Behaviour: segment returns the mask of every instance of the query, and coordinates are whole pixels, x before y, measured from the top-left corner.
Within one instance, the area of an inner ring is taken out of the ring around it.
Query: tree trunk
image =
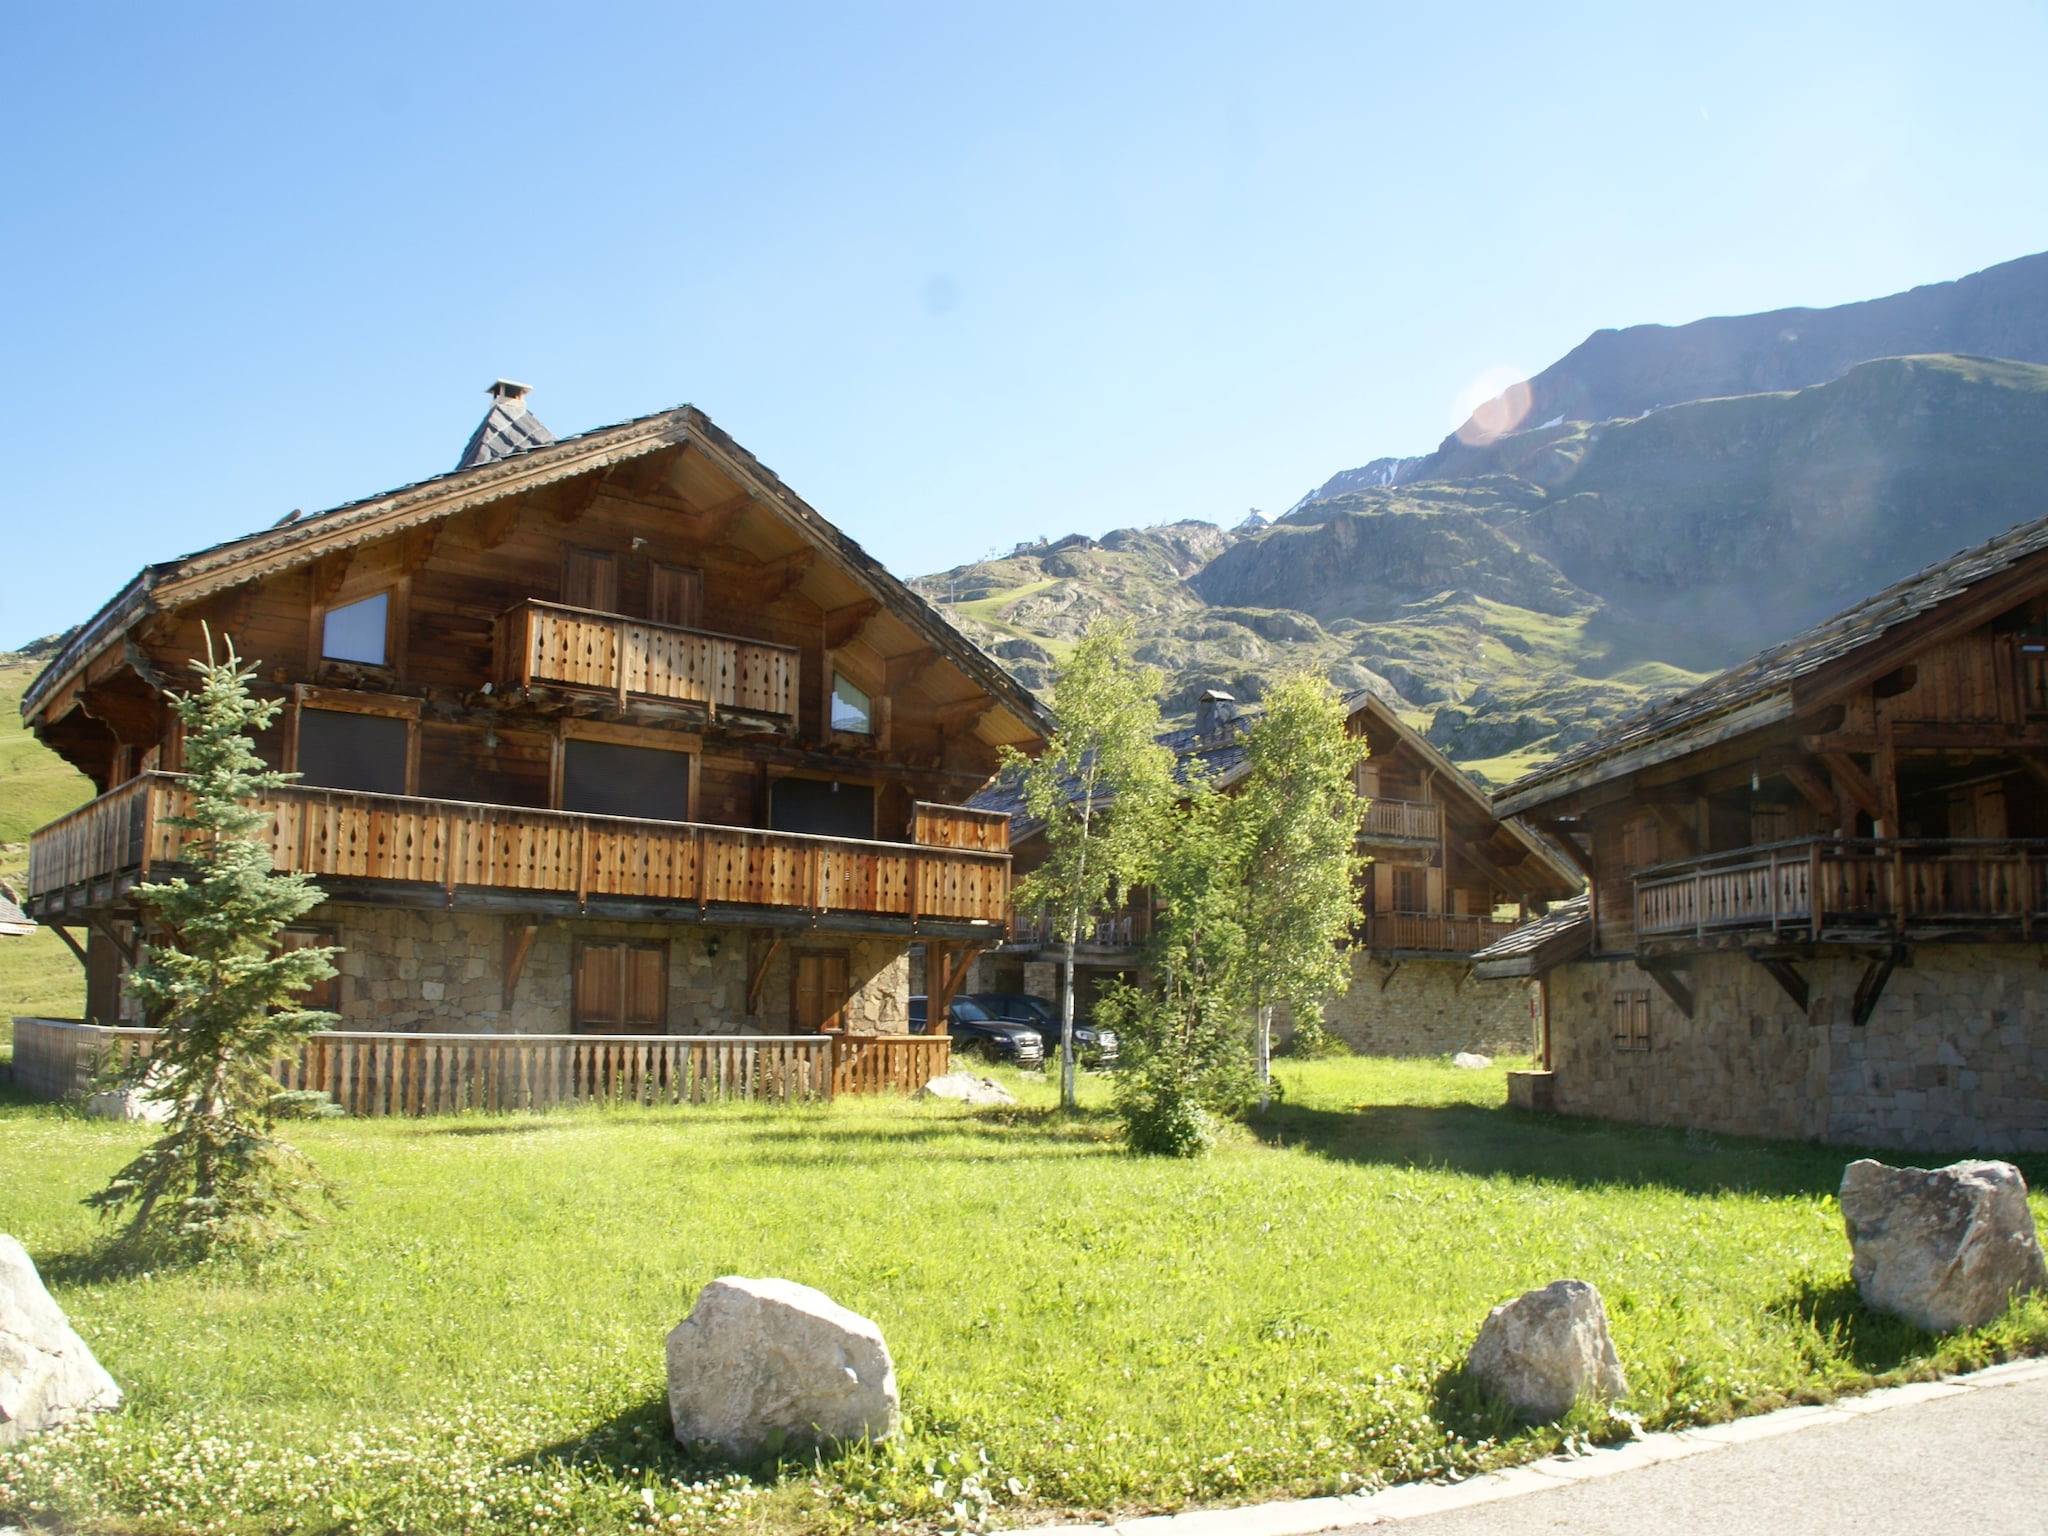
[[[1063,950],[1062,1011],[1060,1045],[1060,1100],[1063,1108],[1072,1110],[1076,1105],[1073,1032],[1074,1016],[1074,940],[1071,929]]]

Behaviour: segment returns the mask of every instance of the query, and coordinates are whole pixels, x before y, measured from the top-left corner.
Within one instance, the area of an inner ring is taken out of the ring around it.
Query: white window
[[[385,664],[388,608],[388,594],[380,592],[366,599],[328,610],[324,617],[321,655],[326,659],[381,666]]]
[[[870,696],[848,680],[843,674],[835,673],[831,710],[831,726],[833,730],[866,734],[872,733],[872,706]]]

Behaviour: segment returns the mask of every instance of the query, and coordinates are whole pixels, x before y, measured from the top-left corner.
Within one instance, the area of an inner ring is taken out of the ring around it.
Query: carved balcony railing
[[[1374,797],[1368,805],[1360,833],[1361,841],[1391,841],[1436,843],[1441,837],[1441,809],[1435,804]]]
[[[1356,933],[1365,948],[1377,952],[1406,951],[1472,954],[1501,938],[1516,925],[1483,916],[1400,912],[1367,914]]]
[[[1705,940],[1727,934],[1766,934],[1795,940],[1939,932],[1952,936],[2011,933],[2028,940],[2048,918],[2048,840],[1878,839],[1809,838],[1740,849],[1646,869],[1635,877],[1634,917],[1637,940]]]
[[[795,719],[799,696],[799,653],[796,648],[538,601],[527,601],[498,616],[495,633],[496,683],[506,687],[555,686],[603,692],[615,696],[622,707],[633,697],[704,705],[707,709]]]
[[[997,848],[851,840],[709,824],[654,821],[290,786],[264,795],[273,868],[329,879],[401,882],[445,891],[482,890],[588,901],[609,898],[676,906],[781,908],[811,914],[854,913],[919,922],[1003,925],[1009,912],[1010,855]],[[186,833],[169,823],[184,810],[186,791],[178,775],[144,774],[31,835],[29,904],[46,915],[107,903],[153,868],[181,863]],[[967,808],[919,806],[920,827],[961,838],[988,819]]]

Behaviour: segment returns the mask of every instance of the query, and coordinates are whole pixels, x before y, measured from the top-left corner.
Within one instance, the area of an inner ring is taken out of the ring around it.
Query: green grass
[[[30,735],[23,727],[19,709],[22,694],[42,664],[40,660],[28,660],[0,652],[0,844],[24,843],[31,831],[92,798],[91,782]]]
[[[796,1112],[743,1107],[309,1125],[295,1137],[346,1187],[350,1203],[301,1248],[261,1269],[125,1274],[97,1258],[93,1223],[77,1203],[135,1149],[143,1133],[18,1103],[0,1107],[0,1224],[35,1253],[76,1325],[131,1394],[126,1415],[0,1457],[0,1518],[91,1531],[591,1531],[652,1526],[776,1531],[929,1528],[1240,1501],[1468,1470],[1554,1448],[1565,1430],[1511,1431],[1462,1392],[1451,1372],[1490,1305],[1566,1274],[1601,1286],[1633,1388],[1629,1407],[1651,1426],[1706,1420],[2036,1348],[2048,1340],[2048,1304],[2029,1300],[1988,1330],[1943,1341],[1867,1314],[1854,1298],[1834,1190],[1847,1152],[1527,1116],[1501,1108],[1502,1076],[1427,1063],[1345,1059],[1283,1064],[1286,1102],[1200,1163],[1137,1161],[1118,1151],[1095,1079],[1082,1117],[1059,1121],[1048,1084],[1018,1082],[1024,1104],[1001,1112],[873,1099]],[[728,1468],[689,1462],[668,1441],[660,1342],[706,1279],[732,1272],[807,1281],[882,1324],[897,1363],[907,1422],[897,1443],[804,1466]]]

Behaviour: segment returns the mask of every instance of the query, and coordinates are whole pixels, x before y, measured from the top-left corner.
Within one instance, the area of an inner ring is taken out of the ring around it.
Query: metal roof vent
[[[465,449],[456,469],[461,471],[553,443],[555,437],[531,412],[524,401],[532,386],[499,377],[487,390],[493,402]]]

